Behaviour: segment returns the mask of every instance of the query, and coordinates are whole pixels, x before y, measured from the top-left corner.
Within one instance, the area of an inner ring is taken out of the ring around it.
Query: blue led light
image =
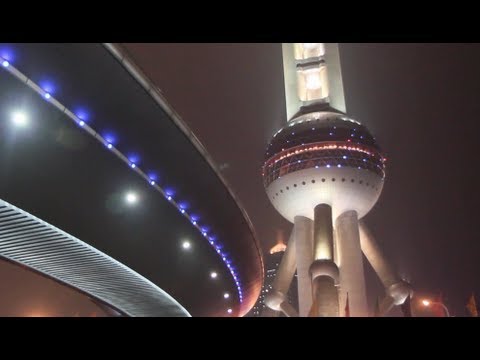
[[[328,164],[325,166],[328,168],[330,168],[330,165]]]
[[[49,93],[50,95],[55,94],[57,86],[50,80],[48,79],[41,79],[38,84],[40,88],[42,88],[45,93]],[[81,113],[86,112],[81,110],[79,112]]]
[[[158,178],[157,173],[153,172],[149,172],[147,175],[149,179],[154,181],[158,180]]]
[[[185,212],[185,211],[186,210],[182,209],[180,210],[183,215]]]
[[[89,113],[86,110],[82,109],[77,109],[79,110],[75,111],[75,115],[81,120],[85,121],[85,122],[87,121],[89,117]]]
[[[79,125],[83,127],[85,124],[86,123],[82,120],[80,120],[79,123]]]
[[[203,237],[204,236],[207,236],[207,233],[206,232],[202,232]]]
[[[198,223],[195,221],[192,222],[194,226],[195,225]]]
[[[328,134],[331,136],[334,134],[331,132]]]
[[[338,164],[337,167],[340,168],[342,167],[341,164]]]
[[[347,155],[346,157],[344,154],[343,159],[347,159]]]
[[[14,55],[16,55],[13,50],[9,45],[2,45],[0,48],[0,58],[2,61],[7,61],[11,64],[14,60],[16,56]]]
[[[6,68],[7,67],[10,65],[8,61],[7,60],[3,60],[2,62],[2,66]]]
[[[367,160],[368,159],[363,159],[363,162],[366,162]]]
[[[172,197],[171,196],[167,196],[168,201],[169,200],[172,200]]]
[[[320,167],[317,165],[314,167],[317,169]]]
[[[106,141],[107,142],[113,145],[117,143],[117,138],[114,133],[109,131],[102,134],[102,136]],[[133,161],[131,160],[133,162],[137,162],[133,159]]]
[[[151,180],[150,183],[152,186],[155,185],[155,181],[153,180]]]
[[[166,190],[165,188],[165,193],[166,195],[172,197],[170,196],[174,196],[175,192],[173,189],[169,188],[167,188]]]
[[[188,209],[189,205],[188,203],[183,201],[184,202],[179,202],[178,205],[181,209]]]
[[[136,166],[136,164],[135,163],[131,163],[130,166],[133,170]]]
[[[110,143],[108,143],[107,146],[108,149],[112,149],[113,145]]]
[[[44,98],[48,100],[48,99],[52,98],[51,97],[50,93],[46,92],[44,95]]]

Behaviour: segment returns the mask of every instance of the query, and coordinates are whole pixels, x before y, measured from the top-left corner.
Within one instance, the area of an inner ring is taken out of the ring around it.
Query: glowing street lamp
[[[27,125],[28,121],[27,115],[23,112],[17,111],[13,113],[12,114],[12,121],[16,126],[20,127],[24,127]]]
[[[138,198],[136,194],[132,192],[128,192],[125,197],[126,202],[131,205],[135,204],[137,202]]]
[[[446,317],[450,317],[450,314],[448,308],[441,302],[434,302],[427,299],[423,299],[421,302],[425,307],[429,307],[432,305],[440,305],[444,309],[445,315]]]

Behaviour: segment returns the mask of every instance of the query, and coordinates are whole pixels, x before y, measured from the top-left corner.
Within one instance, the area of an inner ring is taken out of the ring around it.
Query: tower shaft
[[[291,120],[300,114],[313,111],[316,109],[329,105],[340,112],[346,112],[342,75],[338,43],[283,43],[282,47],[284,78],[287,120]]]
[[[306,317],[311,309],[312,303],[312,286],[309,268],[313,261],[313,222],[308,218],[301,216],[296,216],[294,219],[294,230],[297,269],[298,291],[299,313],[299,317]]]
[[[339,278],[338,273],[338,269],[333,260],[333,239],[332,210],[331,206],[324,204],[318,204],[314,210],[314,261],[310,267],[310,271],[312,279],[313,303],[311,314],[315,316],[323,317],[328,316],[338,316],[338,294],[337,287]]]
[[[357,213],[354,211],[347,211],[339,216],[336,221],[336,243],[338,250],[338,264],[340,271],[340,312],[343,316],[348,292],[349,307],[351,316],[368,316],[368,310],[364,272],[362,253],[360,245],[360,240]]]

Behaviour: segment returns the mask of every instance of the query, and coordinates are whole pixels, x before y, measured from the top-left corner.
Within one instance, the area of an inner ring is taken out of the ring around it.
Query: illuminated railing
[[[282,152],[269,159],[264,165],[263,170],[264,186],[267,187],[280,176],[303,169],[312,168],[348,167],[368,170],[374,172],[383,179],[385,176],[385,159],[376,151],[363,146],[353,145],[347,145],[343,142],[330,142],[324,143],[310,144],[289,149]]]

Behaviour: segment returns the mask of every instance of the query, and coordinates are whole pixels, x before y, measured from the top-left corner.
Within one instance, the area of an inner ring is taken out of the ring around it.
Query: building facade
[[[249,316],[257,317],[268,316],[266,317],[275,316],[284,316],[282,313],[274,312],[265,305],[265,297],[273,288],[273,283],[282,259],[286,249],[286,245],[282,243],[279,243],[270,249],[268,254],[264,256],[265,270],[265,278],[260,295],[255,305],[250,312]],[[297,275],[295,274],[291,285],[287,295],[289,303],[295,308],[298,309]]]

